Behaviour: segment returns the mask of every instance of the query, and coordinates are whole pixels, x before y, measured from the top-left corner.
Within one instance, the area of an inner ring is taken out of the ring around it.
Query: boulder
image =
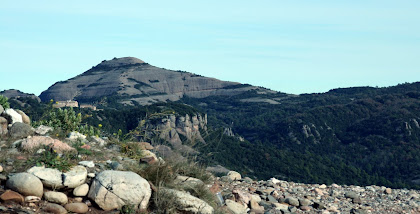
[[[87,213],[89,211],[89,207],[84,203],[70,203],[65,205],[65,209],[69,211],[69,212],[76,213]]]
[[[22,116],[13,109],[6,109],[2,114],[2,116],[6,118],[8,120],[9,124],[13,124],[17,122],[23,123]]]
[[[82,185],[77,187],[73,190],[73,194],[74,196],[78,196],[83,197],[87,195],[89,191],[89,185],[87,184],[82,184]]]
[[[54,128],[49,126],[40,125],[40,126],[35,129],[35,133],[39,135],[45,135],[49,132],[54,130]]]
[[[16,110],[16,111],[20,116],[21,114],[22,120],[22,122],[28,125],[32,124],[31,123],[31,120],[30,119],[24,112],[20,110]]]
[[[33,175],[28,173],[18,173],[13,175],[7,180],[6,185],[7,187],[24,195],[25,196],[35,196],[42,197],[43,193],[43,185],[40,179]]]
[[[247,212],[247,207],[246,207],[243,205],[232,200],[226,200],[226,205],[229,210],[234,214],[246,214]]]
[[[63,207],[57,204],[49,203],[45,204],[45,205],[42,210],[46,213],[61,214],[66,214],[68,213],[66,209]]]
[[[173,196],[174,198],[174,203],[177,205],[176,208],[183,213],[212,214],[214,211],[213,207],[212,207],[204,201],[198,198],[193,196],[189,193],[172,189],[162,189],[159,191],[163,191],[163,194],[168,194]]]
[[[2,105],[0,105],[0,115],[3,113],[4,109]]]
[[[143,210],[147,208],[151,194],[151,190],[150,185],[147,180],[146,180],[134,172],[124,171],[117,171],[107,170],[98,174],[92,182],[88,195],[89,198],[96,202],[96,204],[104,210],[107,211],[120,208],[125,205],[133,205],[137,208]]]
[[[47,191],[49,192],[45,192],[44,195],[45,200],[46,200],[53,203],[61,204],[63,205],[68,203],[68,199],[67,195],[61,192]]]
[[[63,142],[62,141],[45,136],[33,136],[33,137],[25,139],[21,142],[21,147],[22,149],[27,151],[31,151],[38,148],[43,145],[48,145],[52,147],[52,149],[60,153],[62,152],[75,150],[74,148]]]
[[[87,171],[85,167],[81,166],[74,166],[68,172],[63,173],[56,169],[41,167],[33,167],[27,171],[40,179],[45,186],[56,189],[60,189],[65,187],[70,188],[75,188],[85,183],[87,176]]]
[[[227,175],[229,179],[233,181],[237,180],[241,180],[241,174],[235,171],[229,171]]]
[[[33,134],[34,132],[31,126],[27,124],[19,122],[15,122],[9,130],[9,133],[12,138],[17,139],[25,138]]]
[[[5,135],[8,133],[8,122],[6,118],[2,117],[0,117],[0,136]]]

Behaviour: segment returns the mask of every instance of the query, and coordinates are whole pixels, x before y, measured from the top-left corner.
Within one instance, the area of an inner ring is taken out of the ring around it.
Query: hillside
[[[158,102],[176,101],[185,96],[199,98],[221,95],[233,95],[255,89],[263,91],[270,91],[261,88],[232,82],[222,81],[182,71],[174,71],[156,67],[148,64],[136,58],[130,57],[124,57],[122,58],[117,58],[107,61],[105,60],[101,63],[87,71],[75,77],[65,81],[57,82],[45,91],[41,93],[40,98],[44,101],[48,101],[51,99],[59,101],[76,100],[80,103],[103,103],[114,98],[119,102],[130,105],[147,105]]]

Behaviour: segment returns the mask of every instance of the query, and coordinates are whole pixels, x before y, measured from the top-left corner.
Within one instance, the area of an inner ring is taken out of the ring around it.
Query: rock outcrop
[[[242,93],[253,89],[267,91],[266,89],[232,82],[223,81],[186,72],[169,70],[153,66],[133,57],[123,57],[106,61],[106,60],[82,74],[68,80],[56,83],[43,92],[39,97],[44,101],[48,101],[51,99],[60,101],[71,100],[76,100],[81,103],[86,102],[98,101],[99,98],[106,96],[119,96],[122,103],[132,105],[134,104],[147,105],[157,102],[175,101],[185,96],[192,97],[201,98],[214,95],[233,95]]]

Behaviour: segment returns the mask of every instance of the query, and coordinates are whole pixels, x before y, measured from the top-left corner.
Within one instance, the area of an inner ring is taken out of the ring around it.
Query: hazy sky
[[[231,1],[202,1],[198,0],[184,1],[127,1],[87,0],[59,1],[21,1],[3,0],[0,5],[0,90],[15,88],[38,95],[55,82],[68,79],[85,71],[105,59],[128,56],[137,57],[155,66],[176,70],[182,70],[220,79],[262,86],[287,93],[323,92],[333,88],[357,86],[388,86],[400,83],[420,81],[420,0],[391,0],[327,0],[319,1],[313,0]]]

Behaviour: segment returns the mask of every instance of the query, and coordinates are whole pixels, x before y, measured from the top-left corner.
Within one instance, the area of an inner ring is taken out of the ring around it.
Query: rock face
[[[31,126],[27,124],[19,122],[17,122],[13,124],[9,131],[10,136],[15,139],[18,139],[25,138],[33,134],[34,132]]]
[[[85,183],[87,176],[87,169],[82,166],[76,166],[72,168],[67,172],[63,173],[56,169],[41,167],[33,167],[27,171],[40,179],[45,186],[51,188],[60,189],[65,187],[70,188],[75,188]]]
[[[114,209],[118,209],[125,205],[133,205],[137,208],[142,210],[147,208],[151,194],[151,189],[149,183],[145,179],[141,177],[137,174],[133,172],[115,171],[109,171],[104,171],[98,174],[93,181],[89,190],[88,197],[97,203],[99,207],[106,211]]]
[[[177,209],[183,213],[206,214],[212,214],[214,210],[211,206],[202,200],[193,196],[188,193],[176,190],[170,189],[162,189],[159,191],[164,191],[165,193],[173,195],[175,199],[174,199],[177,206]]]
[[[43,193],[43,185],[41,181],[35,176],[31,174],[27,173],[19,173],[12,176],[7,180],[6,185],[9,188],[22,194],[26,196],[35,196],[42,197]]]
[[[48,101],[51,99],[59,101],[74,100],[89,102],[102,97],[116,94],[129,97],[121,102],[131,104],[148,105],[159,101],[164,102],[168,100],[175,101],[185,96],[201,98],[213,95],[233,95],[254,89],[265,90],[261,88],[248,85],[243,85],[233,82],[221,81],[213,78],[209,78],[182,71],[174,71],[156,67],[148,64],[138,59],[131,57],[123,57],[105,61],[82,74],[68,80],[56,83],[40,95],[41,100]]]

